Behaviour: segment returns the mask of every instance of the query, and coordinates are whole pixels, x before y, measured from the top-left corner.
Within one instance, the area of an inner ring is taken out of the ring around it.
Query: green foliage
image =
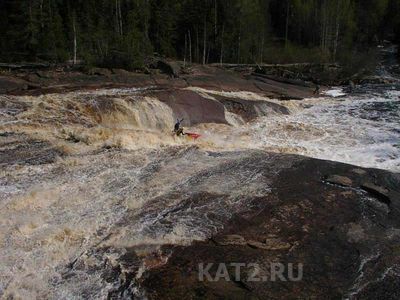
[[[354,50],[344,51],[340,52],[340,57],[339,55],[338,60],[343,67],[343,77],[348,77],[352,75],[357,73],[365,75],[372,75],[378,63],[377,58],[378,57],[376,48],[373,48],[362,51]]]
[[[155,54],[199,63],[206,62],[256,63],[315,62],[340,61],[353,64],[358,58],[353,49],[359,54],[385,38],[400,42],[400,0],[179,0],[1,0],[0,5],[0,24],[2,31],[0,38],[0,59],[4,61],[39,60],[62,62],[76,58],[92,65],[133,69],[142,68],[146,57]]]
[[[264,62],[272,64],[297,63],[324,63],[329,62],[329,55],[328,55],[318,47],[312,47],[314,48],[307,47],[303,47],[290,43],[285,47],[267,47],[264,51]]]

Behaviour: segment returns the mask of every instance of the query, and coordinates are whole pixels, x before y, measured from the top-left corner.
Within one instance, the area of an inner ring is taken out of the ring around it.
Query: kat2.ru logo
[[[198,277],[199,281],[213,281],[213,282],[221,280],[230,281],[245,281],[249,282],[270,281],[301,281],[303,276],[303,264],[300,263],[295,265],[293,263],[289,263],[286,265],[281,263],[275,262],[262,267],[256,263],[251,263],[247,264],[243,263],[218,263],[220,264],[211,263],[205,264],[201,262],[198,266]]]

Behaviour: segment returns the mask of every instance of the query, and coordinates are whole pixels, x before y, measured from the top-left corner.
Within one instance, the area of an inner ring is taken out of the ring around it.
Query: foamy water
[[[171,130],[176,116],[168,106],[157,99],[141,95],[138,89],[103,90],[31,97],[5,97],[9,107],[0,109],[0,130],[4,133],[11,132],[9,143],[4,143],[4,149],[14,149],[13,143],[32,145],[32,139],[43,140],[56,149],[60,149],[66,155],[49,164],[37,165],[3,163],[0,174],[0,297],[70,299],[82,297],[82,291],[92,293],[92,298],[106,298],[109,290],[118,287],[118,282],[104,284],[103,272],[131,247],[136,247],[138,252],[165,244],[187,244],[195,240],[203,240],[215,233],[235,213],[243,213],[249,204],[247,195],[262,196],[270,192],[265,175],[254,171],[261,162],[267,166],[272,163],[250,152],[214,154],[218,151],[255,148],[278,152],[293,153],[400,172],[400,138],[399,91],[354,97],[308,99],[301,101],[279,101],[248,92],[217,92],[197,88],[193,90],[206,96],[219,95],[250,100],[264,100],[284,105],[291,111],[290,116],[273,113],[246,125],[238,115],[226,112],[226,118],[233,124],[203,124],[189,130],[203,134],[201,138],[191,142],[171,136]],[[190,143],[213,152],[197,151]],[[216,198],[211,202],[206,202],[208,195]],[[143,262],[141,269],[149,267]],[[335,91],[332,96],[342,91]]]
[[[250,127],[255,145],[258,147],[300,154],[317,158],[349,163],[365,167],[373,167],[400,172],[400,91],[388,91],[377,95],[365,95],[354,97],[343,97],[339,99],[327,98],[309,101],[305,100],[298,104],[304,109],[292,110],[292,115],[275,115],[261,118]],[[339,93],[336,89],[333,94],[337,95]]]
[[[362,95],[354,96],[346,95],[342,89],[337,88],[325,91],[321,98],[313,99],[282,101],[267,98],[262,95],[246,91],[236,92],[214,91],[195,87],[189,89],[211,99],[216,95],[253,101],[266,101],[286,106],[290,112],[290,116],[272,112],[266,115],[247,125],[240,116],[226,111],[226,119],[232,126],[213,124],[203,124],[186,130],[202,133],[202,138],[195,142],[203,147],[220,151],[253,148],[277,152],[294,153],[312,157],[348,163],[365,167],[373,167],[400,172],[400,91],[390,90],[383,92],[369,91]],[[138,89],[104,89],[93,91],[81,91],[64,94],[45,95],[37,97],[10,97],[6,100],[25,104],[29,109],[17,115],[20,106],[5,107],[0,112],[0,129],[26,132],[42,139],[48,139],[55,136],[50,142],[59,144],[70,136],[96,146],[96,144],[115,145],[129,150],[141,148],[156,147],[164,145],[184,144],[188,141],[172,138],[170,133],[176,116],[167,105],[154,98],[144,96],[140,93],[152,87]],[[52,124],[56,124],[60,128],[55,130]],[[75,147],[67,143],[68,148]],[[51,126],[42,126],[47,123]]]
[[[245,125],[236,122],[227,112],[228,120],[234,128],[229,128],[218,126],[198,126],[197,130],[202,131],[204,144],[222,151],[227,150],[249,148],[264,149],[269,151],[298,154],[316,158],[348,163],[364,167],[371,167],[400,172],[400,91],[390,90],[364,94],[355,96],[348,96],[341,88],[335,88],[324,92],[320,98],[286,101],[265,98],[261,95],[249,92],[231,92],[209,91],[197,88],[190,89],[205,95],[222,95],[232,98],[237,98],[249,100],[262,100],[286,106],[290,111],[290,115],[284,115],[276,113],[261,117],[252,123]]]

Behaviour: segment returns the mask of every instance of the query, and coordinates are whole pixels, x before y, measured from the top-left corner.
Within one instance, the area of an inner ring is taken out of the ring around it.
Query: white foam
[[[217,95],[226,97],[231,98],[238,98],[248,100],[252,100],[257,101],[262,100],[271,101],[272,99],[257,93],[246,91],[233,92],[231,91],[219,91],[201,88],[199,87],[189,87],[184,89],[194,91],[201,94],[206,97],[210,95]]]
[[[257,123],[253,124],[251,129],[257,146],[269,149],[276,149],[280,151],[300,154],[318,158],[348,163],[366,167],[375,167],[400,172],[400,130],[400,114],[398,109],[399,103],[398,98],[399,92],[392,91],[379,97],[364,96],[359,98],[347,98],[343,101],[326,101],[314,102],[312,107],[300,110],[288,116],[271,116],[260,119]]]
[[[345,93],[344,93],[343,89],[339,88],[334,88],[336,89],[332,89],[325,91],[324,90],[321,94],[328,96],[335,97],[339,97],[344,96],[347,94]]]

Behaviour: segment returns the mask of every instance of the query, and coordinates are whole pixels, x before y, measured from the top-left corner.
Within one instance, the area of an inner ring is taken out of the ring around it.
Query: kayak
[[[192,133],[186,133],[184,134],[191,138],[195,140],[199,138],[201,135],[200,134]]]

